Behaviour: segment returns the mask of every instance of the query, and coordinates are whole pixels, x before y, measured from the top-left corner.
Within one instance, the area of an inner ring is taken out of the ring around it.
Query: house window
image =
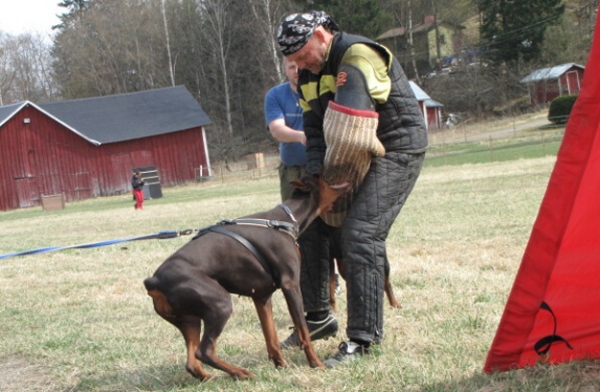
[[[441,45],[444,45],[446,43],[445,36],[444,34],[440,34],[439,37],[439,41]]]

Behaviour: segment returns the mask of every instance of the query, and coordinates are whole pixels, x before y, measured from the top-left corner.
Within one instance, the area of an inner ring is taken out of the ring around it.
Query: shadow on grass
[[[148,391],[157,391],[174,390],[202,384],[199,380],[195,379],[188,374],[180,366],[170,365],[163,365],[165,366],[141,368],[136,370],[123,370],[112,372],[86,375],[81,377],[76,385],[69,389],[69,391],[77,392],[105,390],[116,391],[135,391],[139,390]]]
[[[600,361],[576,361],[568,364],[552,365],[538,365],[528,368],[490,374],[478,373],[468,378],[446,382],[435,383],[423,386],[421,392],[475,392],[506,391],[532,392],[536,391],[553,392],[588,391],[600,391]]]
[[[125,369],[101,374],[94,374],[80,378],[78,383],[68,390],[72,392],[107,391],[169,391],[206,389],[211,390],[227,390],[227,385],[235,381],[224,372],[205,366],[206,370],[214,377],[204,382],[191,376],[185,369],[183,363],[178,364],[169,364],[129,370]]]
[[[128,369],[124,368],[111,370],[101,373],[82,375],[74,386],[64,390],[71,392],[108,391],[114,392],[127,391],[235,391],[267,390],[270,392],[283,391],[298,389],[293,380],[288,378],[285,372],[289,369],[297,368],[304,372],[311,371],[302,350],[284,355],[290,368],[276,368],[271,361],[267,359],[266,352],[262,348],[253,352],[227,355],[221,350],[222,358],[229,363],[248,369],[254,374],[255,379],[245,380],[237,380],[222,371],[203,364],[204,369],[213,377],[205,382],[191,376],[185,369],[185,354],[182,350],[178,363],[173,363]],[[293,373],[288,373],[291,378]]]
[[[538,127],[534,130],[554,130],[561,129],[566,127],[566,124],[558,124],[550,123]]]

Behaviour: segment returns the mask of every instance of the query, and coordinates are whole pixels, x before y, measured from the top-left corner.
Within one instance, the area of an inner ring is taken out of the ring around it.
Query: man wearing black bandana
[[[287,15],[280,24],[277,38],[281,53],[301,69],[298,82],[306,137],[307,171],[311,174],[324,176],[328,183],[352,182],[354,191],[336,202],[333,210],[317,221],[323,227],[313,247],[308,247],[322,252],[332,243],[338,247],[345,265],[348,319],[346,333],[349,340],[341,343],[337,352],[324,362],[329,368],[369,353],[371,344],[380,342],[383,336],[383,307],[385,270],[388,266],[385,240],[394,221],[412,190],[420,173],[428,143],[424,119],[402,68],[388,49],[364,37],[341,32],[331,17],[321,10]],[[329,292],[327,288],[328,265],[323,257],[303,257],[301,282],[307,320],[329,317]]]

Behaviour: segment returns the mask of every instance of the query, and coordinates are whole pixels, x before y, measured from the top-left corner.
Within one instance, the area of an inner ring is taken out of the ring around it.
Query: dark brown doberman
[[[349,190],[351,185],[329,186],[322,180],[308,177],[293,183],[296,190],[292,198],[270,210],[230,221],[225,221],[201,230],[198,235],[162,263],[153,276],[145,280],[144,284],[153,301],[157,313],[180,330],[184,338],[187,351],[186,370],[195,377],[204,380],[212,377],[203,369],[202,362],[223,371],[237,379],[245,379],[255,377],[247,370],[227,363],[218,357],[216,351],[217,341],[232,313],[231,293],[251,297],[254,303],[262,328],[269,358],[279,367],[288,366],[281,353],[272,311],[272,294],[278,288],[282,289],[293,322],[310,366],[324,368],[312,346],[303,311],[303,305],[299,280],[301,259],[296,239],[316,217],[329,210],[336,199]],[[201,322],[204,330],[201,340]]]

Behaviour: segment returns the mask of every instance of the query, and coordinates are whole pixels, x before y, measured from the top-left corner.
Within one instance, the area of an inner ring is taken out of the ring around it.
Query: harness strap
[[[247,240],[240,235],[222,228],[225,225],[251,225],[276,229],[292,236],[297,247],[298,245],[296,241],[298,234],[298,223],[289,207],[282,203],[278,206],[283,209],[293,222],[291,223],[283,221],[251,218],[242,218],[231,220],[224,220],[214,225],[198,230],[198,233],[191,239],[193,240],[205,234],[210,231],[226,235],[236,240],[249,250],[261,264],[266,271],[269,271],[277,288],[281,288],[281,277],[278,271],[272,269],[271,267],[257,249]]]
[[[272,269],[260,252],[247,240],[240,235],[222,228],[221,226],[228,223],[224,221],[215,225],[207,227],[199,231],[197,235],[192,239],[195,239],[205,234],[210,231],[226,235],[236,240],[250,251],[254,256],[261,264],[266,271],[269,271],[275,284],[277,288],[281,288],[281,277],[277,270]]]
[[[216,224],[219,225],[227,225],[231,224],[244,225],[251,225],[276,229],[290,235],[295,239],[296,239],[298,235],[296,225],[284,221],[249,218],[238,218],[240,219],[228,220],[224,220]]]
[[[278,206],[283,209],[286,213],[292,220],[295,226],[298,226],[298,223],[295,217],[292,212],[288,206],[282,203],[281,202]]]

